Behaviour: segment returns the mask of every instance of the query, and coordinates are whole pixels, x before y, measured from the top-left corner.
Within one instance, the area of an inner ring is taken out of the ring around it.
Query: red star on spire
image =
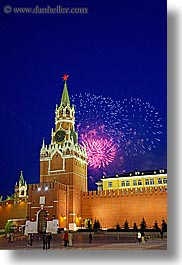
[[[63,78],[63,81],[67,81],[67,80],[69,76],[69,75],[64,74],[62,78]]]

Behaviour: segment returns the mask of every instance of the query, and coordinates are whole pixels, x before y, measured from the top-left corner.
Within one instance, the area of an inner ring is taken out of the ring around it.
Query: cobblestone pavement
[[[167,239],[163,240],[159,239],[151,240],[146,241],[145,244],[140,244],[137,242],[129,243],[125,242],[121,243],[103,242],[92,242],[90,245],[88,242],[84,243],[74,242],[72,246],[65,247],[63,246],[63,242],[60,240],[55,240],[53,239],[51,243],[51,249],[49,250],[43,250],[42,247],[42,241],[37,239],[33,241],[33,245],[29,246],[26,239],[21,239],[23,240],[16,240],[12,243],[5,240],[0,241],[0,250],[34,250],[45,251],[47,252],[53,250],[67,251],[76,250],[167,250]]]

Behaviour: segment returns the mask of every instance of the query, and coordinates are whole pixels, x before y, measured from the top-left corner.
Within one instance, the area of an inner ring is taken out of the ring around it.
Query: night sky
[[[141,170],[161,168],[167,168],[167,90],[167,44],[166,40],[167,18],[166,1],[158,0],[149,1],[143,0],[118,0],[108,1],[96,0],[28,1],[1,1],[0,10],[0,48],[1,52],[0,77],[1,96],[0,101],[0,116],[1,124],[0,137],[1,141],[0,164],[0,195],[11,195],[14,191],[15,182],[19,179],[20,170],[23,170],[24,177],[28,184],[39,182],[39,154],[43,136],[47,145],[51,141],[51,129],[54,125],[55,105],[60,103],[63,87],[62,77],[64,73],[69,74],[68,89],[70,97],[79,93],[89,93],[93,95],[100,95],[111,98],[114,102],[134,98],[140,98],[142,102],[149,102],[157,111],[161,119],[162,129],[163,134],[155,149],[133,158],[126,159],[123,165],[124,170]],[[12,12],[8,14],[4,13],[3,9],[7,4],[13,7],[41,7],[61,5],[63,7],[88,7],[88,14],[16,14]],[[113,170],[118,173],[117,165]],[[92,189],[92,182],[88,186]]]

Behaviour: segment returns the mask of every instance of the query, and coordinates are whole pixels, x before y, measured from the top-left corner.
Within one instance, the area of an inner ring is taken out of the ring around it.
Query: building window
[[[39,200],[39,204],[45,204],[45,196],[40,196]]]
[[[150,179],[150,185],[154,185],[154,179]]]
[[[133,180],[133,186],[136,186],[137,185],[137,181],[135,180]]]
[[[142,181],[140,180],[138,180],[138,185],[142,185]]]
[[[149,185],[149,179],[146,179],[145,181],[145,185]]]
[[[130,186],[129,181],[126,181],[126,186]]]
[[[112,182],[108,182],[108,188],[112,188]]]
[[[158,184],[162,184],[162,179],[160,178],[158,178]]]
[[[121,184],[122,187],[126,186],[125,185],[125,181],[122,181]]]
[[[167,178],[163,178],[163,183],[166,184],[167,184]]]

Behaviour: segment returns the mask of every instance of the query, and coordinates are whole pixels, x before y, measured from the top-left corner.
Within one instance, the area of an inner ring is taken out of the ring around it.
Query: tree
[[[99,220],[97,220],[95,219],[93,226],[93,230],[96,232],[100,230],[101,228]]]
[[[133,227],[134,231],[138,231],[138,228],[136,223],[135,221]]]
[[[119,231],[121,230],[121,228],[119,224],[117,222],[116,226],[116,230]]]
[[[153,226],[153,229],[156,231],[160,231],[160,229],[158,225],[158,223],[155,219],[155,222]]]
[[[167,224],[164,219],[162,221],[161,228],[163,232],[167,232]]]
[[[11,230],[13,225],[13,221],[7,221],[5,225],[5,233],[8,234]]]
[[[129,224],[127,220],[124,222],[124,230],[128,231],[129,229]]]
[[[140,225],[141,230],[145,230],[147,226],[146,223],[145,219],[143,218]]]

